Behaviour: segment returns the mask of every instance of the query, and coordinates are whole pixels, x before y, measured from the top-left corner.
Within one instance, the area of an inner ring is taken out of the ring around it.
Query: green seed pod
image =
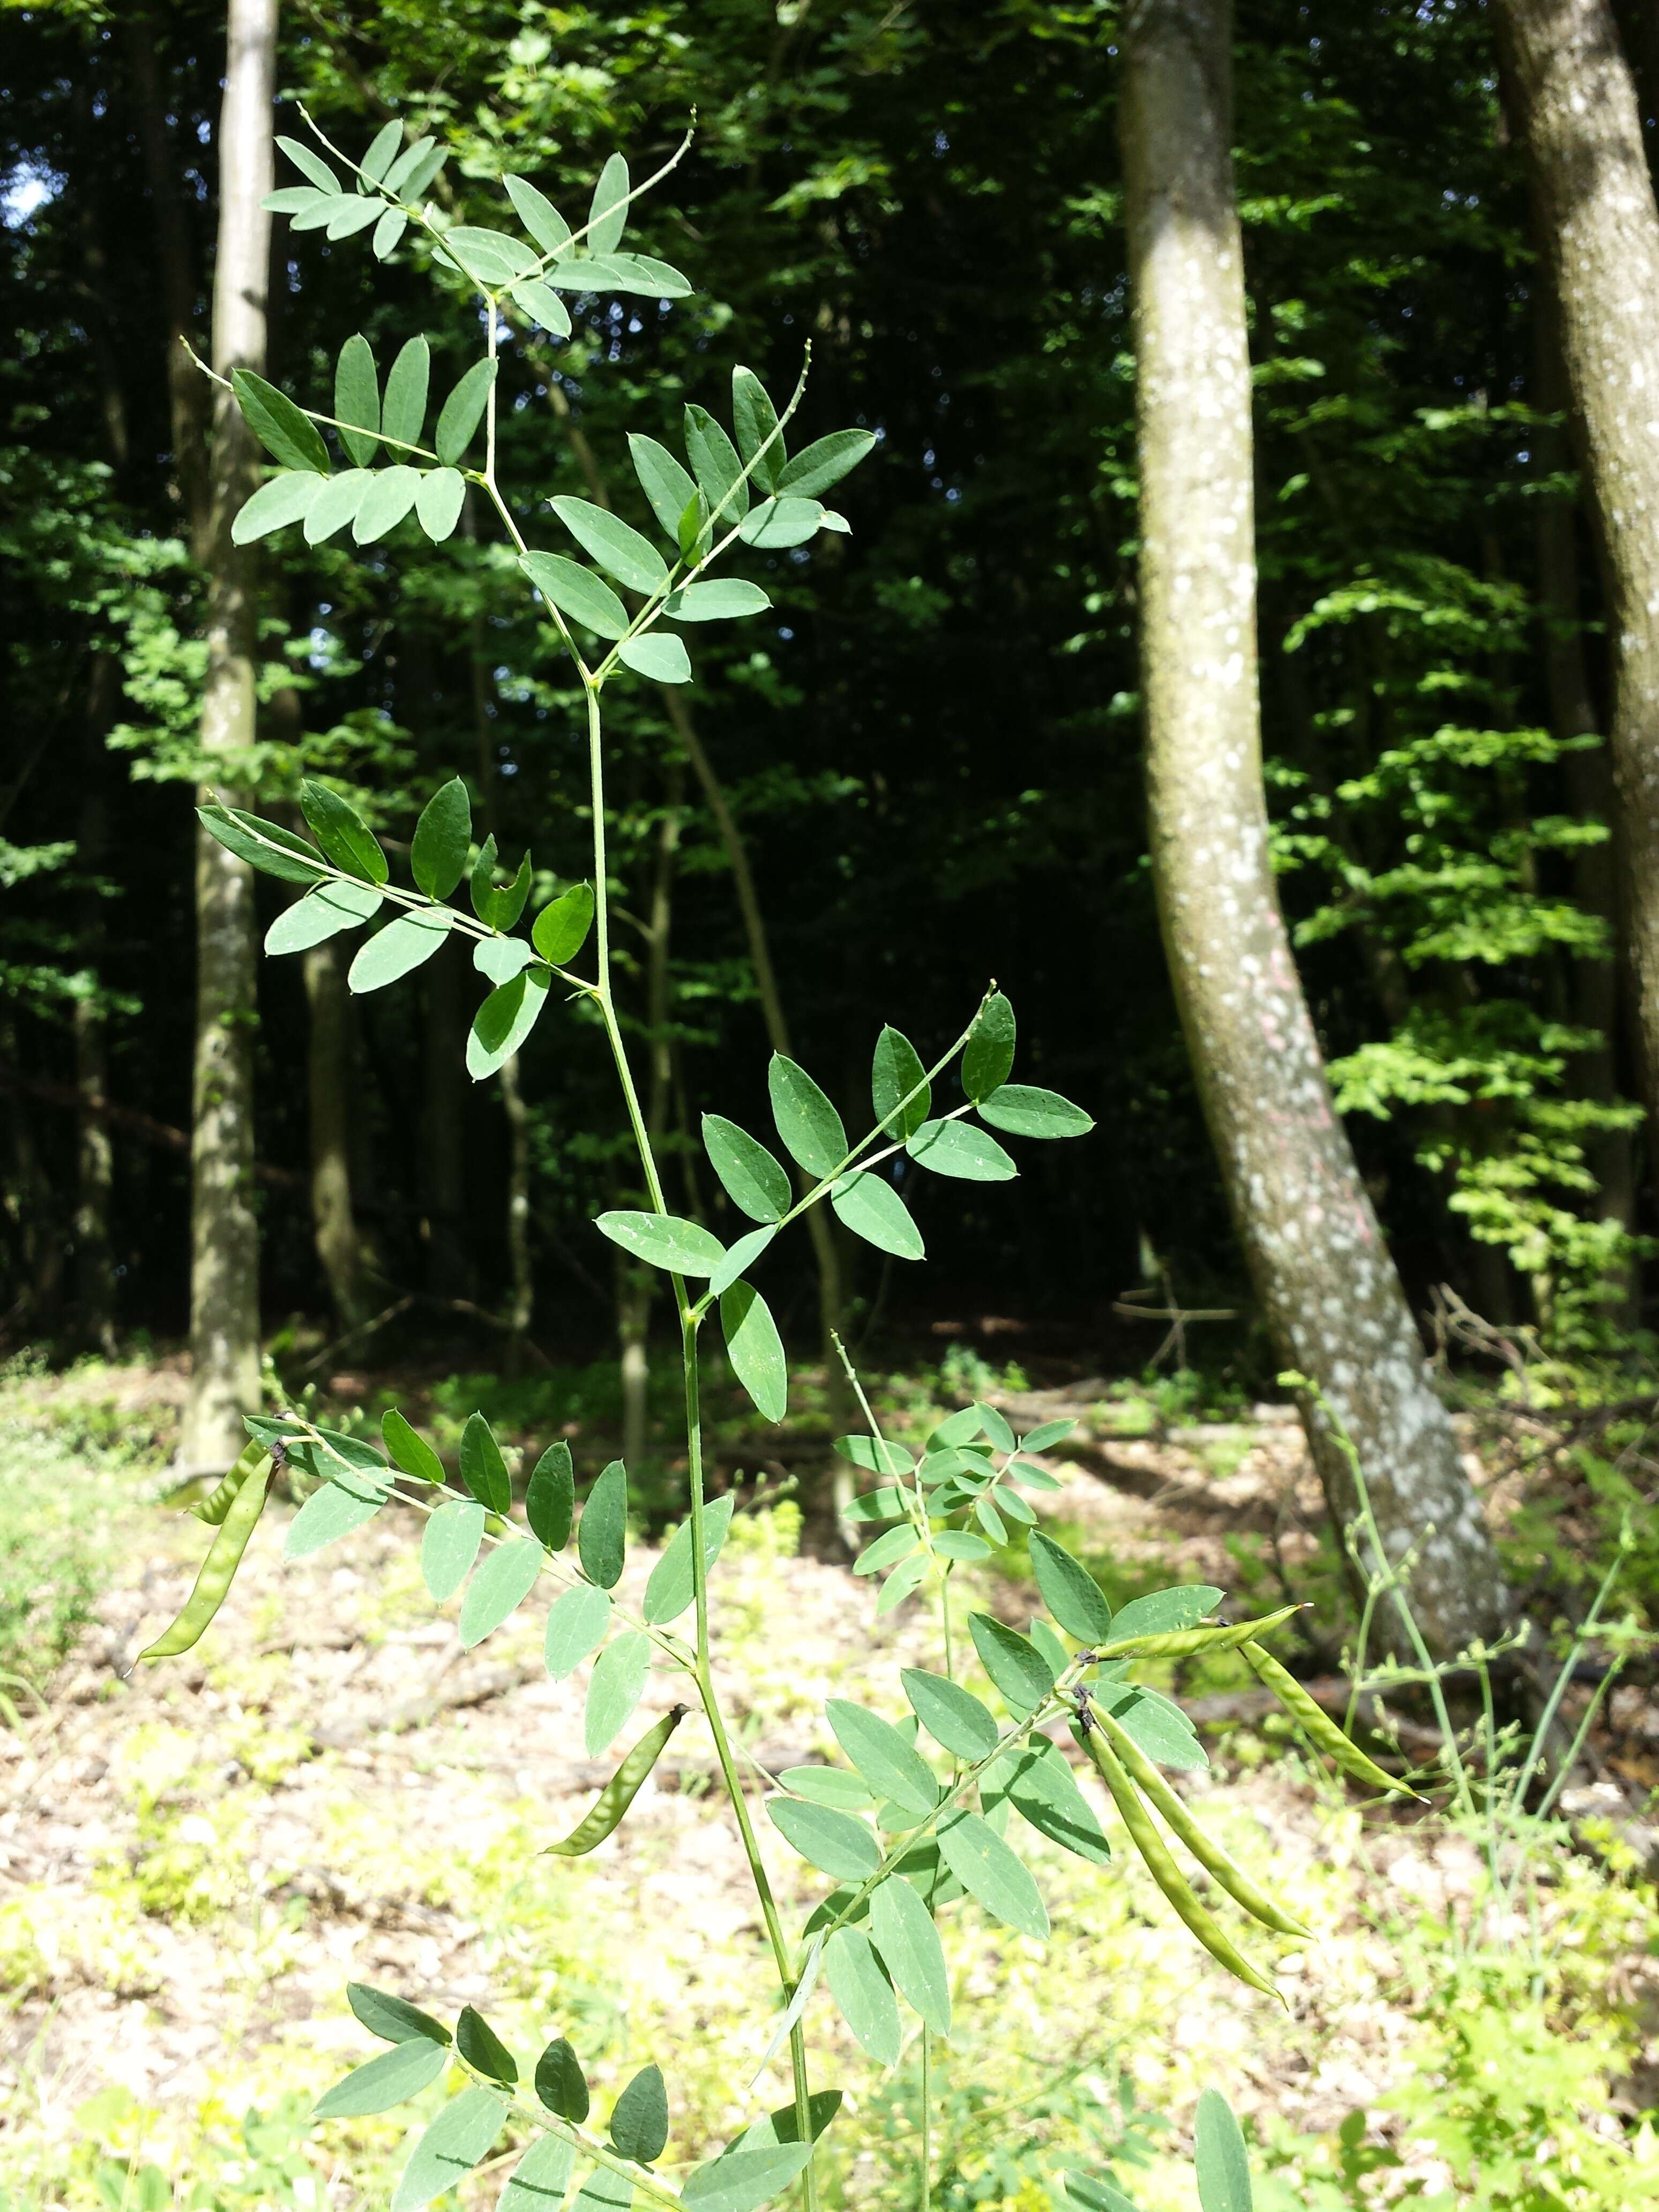
[[[630,1750],[586,1815],[564,1840],[545,1847],[543,1855],[574,1856],[587,1854],[615,1831],[689,1707],[676,1705]]]
[[[176,1656],[193,1646],[211,1623],[225,1598],[265,1504],[272,1461],[266,1453],[258,1465],[243,1479],[204,1563],[186,1605],[163,1636],[138,1655],[140,1661]]]
[[[1235,1977],[1267,1994],[1279,1996],[1278,1990],[1227,1937],[1179,1870],[1121,1761],[1096,1725],[1076,1732],[1112,1795],[1131,1838],[1167,1901],[1203,1947]]]
[[[1345,1772],[1376,1789],[1424,1802],[1406,1783],[1388,1774],[1354,1744],[1305,1690],[1269,1653],[1249,1640],[1243,1646],[1244,1656],[1265,1686],[1272,1690],[1316,1747],[1330,1755]]]
[[[192,1516],[216,1528],[222,1524],[244,1481],[266,1454],[269,1447],[257,1440],[250,1440],[239,1457],[208,1497],[187,1509]]]
[[[1202,1828],[1159,1771],[1111,1714],[1097,1709],[1095,1721],[1104,1729],[1132,1779],[1200,1864],[1243,1907],[1268,1928],[1291,1936],[1310,1939],[1312,1933],[1280,1908]]]
[[[1302,1607],[1291,1604],[1261,1620],[1231,1625],[1152,1634],[1105,1642],[1096,1647],[1096,1656],[1102,1660],[1122,1657],[1182,1657],[1234,1648],[1274,1629]]]

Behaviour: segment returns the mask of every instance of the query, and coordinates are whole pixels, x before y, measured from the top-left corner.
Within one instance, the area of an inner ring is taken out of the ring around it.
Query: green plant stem
[[[931,2136],[931,2040],[928,2027],[924,2021],[921,2028],[921,2212],[930,2212],[932,2146]]]

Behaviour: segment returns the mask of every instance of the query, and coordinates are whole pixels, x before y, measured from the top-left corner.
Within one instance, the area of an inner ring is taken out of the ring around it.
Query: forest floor
[[[342,1994],[353,1978],[392,1989],[445,2016],[477,2003],[521,2057],[568,2033],[605,2101],[648,2057],[669,2080],[672,2174],[787,2094],[787,2067],[756,2073],[768,2039],[769,1977],[746,1873],[699,1719],[689,1720],[617,1837],[579,1863],[537,1856],[574,1824],[611,1763],[586,1757],[579,1683],[550,1681],[540,1661],[542,1597],[471,1654],[421,1586],[410,1515],[391,1510],[318,1557],[283,1563],[283,1504],[266,1517],[225,1612],[197,1651],[135,1673],[133,1656],[183,1601],[205,1534],[167,1501],[161,1469],[178,1382],[167,1370],[98,1368],[59,1379],[25,1375],[0,1390],[0,1482],[46,1548],[0,1550],[13,1606],[71,1603],[84,1614],[40,1709],[15,1684],[17,1726],[0,1728],[0,2206],[117,2212],[383,2203],[412,2115],[310,2125],[310,2102],[369,2049]],[[1491,1894],[1478,1826],[1407,1815],[1345,1794],[1262,1717],[1243,1670],[1227,1661],[1169,1683],[1204,1723],[1212,1765],[1180,1785],[1231,1849],[1315,1929],[1312,1945],[1267,1947],[1283,2007],[1225,1978],[1174,1922],[1126,1847],[1108,1873],[1045,1846],[1033,1856],[1055,1927],[1046,1948],[957,1910],[946,1932],[961,2028],[935,2063],[937,2198],[951,2207],[1058,2204],[1061,2169],[1105,2162],[1146,2212],[1190,2212],[1190,2169],[1179,2154],[1200,2087],[1222,2088],[1258,2144],[1258,2212],[1370,2205],[1622,2208],[1659,2193],[1659,1958],[1644,1806],[1659,1715],[1632,1701],[1506,1905]],[[993,1392],[1018,1428],[1066,1415],[1080,1425],[1051,1460],[1065,1486],[1039,1502],[1120,1595],[1173,1581],[1206,1580],[1264,1599],[1321,1572],[1319,1493],[1286,1407],[1182,1427],[1127,1394],[1086,1383]],[[795,1555],[799,1516],[788,1504],[738,1514],[714,1586],[721,1686],[746,1756],[768,1771],[833,1753],[821,1707],[835,1693],[892,1706],[899,1664],[939,1664],[936,1625],[908,1604],[884,1620],[846,1569]],[[823,1996],[809,2015],[821,2076],[846,2088],[830,2201],[908,2207],[917,2052],[886,2077],[853,2044]],[[1031,1595],[1005,1562],[963,1573],[963,1597],[1023,1623]],[[824,1885],[780,1848],[768,1854],[796,1926]],[[461,2191],[482,2207],[513,2159],[509,2149]],[[638,1593],[657,1552],[635,1543],[622,1589]],[[671,1702],[669,1678],[652,1677],[644,1710]]]

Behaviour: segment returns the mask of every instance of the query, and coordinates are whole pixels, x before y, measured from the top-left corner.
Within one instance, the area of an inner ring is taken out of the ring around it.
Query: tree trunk
[[[228,1465],[246,1442],[241,1417],[258,1403],[258,1230],[252,1206],[256,921],[252,870],[198,828],[196,874],[198,991],[193,1098],[191,1339],[191,1372],[179,1454],[187,1468]],[[212,362],[222,376],[236,366],[264,368],[270,218],[259,204],[272,185],[272,120],[276,26],[276,0],[230,0],[225,88],[219,129],[220,222],[214,296]],[[209,533],[208,659],[201,722],[203,751],[238,760],[255,738],[256,573],[252,550],[231,544],[231,520],[258,482],[259,452],[228,391],[216,386]]]
[[[1632,80],[1607,0],[1495,0],[1495,23],[1528,167],[1540,247],[1548,262],[1559,311],[1560,342],[1597,520],[1613,652],[1611,744],[1644,1097],[1650,1119],[1650,1172],[1659,1174],[1659,222]]]
[[[443,1300],[470,1297],[473,1287],[466,1239],[465,1134],[466,1095],[464,1061],[467,1023],[462,995],[463,971],[459,956],[446,945],[423,968],[426,1006],[422,1168],[426,1290]]]
[[[75,1002],[76,1086],[82,1106],[78,1118],[75,1249],[77,1333],[83,1342],[107,1358],[115,1354],[115,1285],[110,1231],[112,1151],[107,1112],[107,1020],[100,998],[106,937],[103,900],[94,892],[88,898],[80,951],[92,987]],[[94,657],[86,727],[84,784],[76,847],[76,863],[83,876],[97,877],[101,870],[107,843],[107,802],[105,787],[106,743],[119,684],[112,656],[100,653]]]
[[[1443,1652],[1500,1626],[1503,1600],[1492,1547],[1444,1409],[1431,1389],[1419,1338],[1329,1093],[1273,882],[1261,763],[1249,384],[1241,243],[1231,171],[1231,9],[1227,0],[1144,0],[1124,15],[1122,122],[1140,463],[1140,648],[1147,732],[1151,849],[1162,930],[1181,1017],[1237,1229],[1279,1355],[1318,1384],[1357,1448],[1385,1541],[1396,1559],[1415,1547],[1411,1597],[1425,1635]],[[1326,1423],[1308,1402],[1303,1418],[1334,1519],[1346,1525],[1358,1503],[1350,1468]]]
[[[340,942],[331,939],[308,949],[302,957],[308,1012],[308,1115],[310,1199],[316,1251],[339,1322],[348,1328],[368,1318],[370,1306],[362,1242],[356,1224],[350,1165],[350,1104],[358,1096],[350,1072],[349,1000]]]

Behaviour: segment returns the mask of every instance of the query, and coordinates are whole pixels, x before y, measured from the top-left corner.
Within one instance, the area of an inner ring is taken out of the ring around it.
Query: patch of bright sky
[[[26,161],[12,167],[0,185],[0,223],[8,228],[21,228],[43,205],[58,196],[64,188],[66,179],[42,164]]]

